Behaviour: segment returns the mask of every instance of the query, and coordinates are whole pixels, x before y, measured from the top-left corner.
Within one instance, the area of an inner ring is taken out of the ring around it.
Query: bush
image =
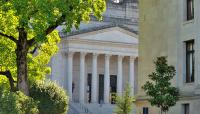
[[[64,90],[55,83],[50,81],[37,81],[39,82],[35,82],[30,89],[30,96],[35,100],[39,102],[38,105],[39,113],[42,114],[66,114],[68,103],[68,99]]]
[[[126,89],[122,96],[117,95],[116,103],[116,107],[115,114],[131,114],[132,109],[133,105],[132,107],[134,101],[136,100],[134,98],[131,94],[131,90],[130,86],[127,85]]]
[[[5,91],[1,93],[0,102],[0,114],[39,114],[39,112],[37,108],[37,102],[36,102],[31,98],[25,95],[21,92],[17,91],[19,92],[11,92],[3,90]]]

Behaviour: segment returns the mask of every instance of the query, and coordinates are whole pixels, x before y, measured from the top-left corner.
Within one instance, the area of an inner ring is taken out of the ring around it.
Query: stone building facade
[[[148,79],[147,75],[154,71],[154,66],[153,61],[159,56],[167,56],[168,64],[175,66],[176,70],[176,75],[172,81],[173,85],[179,88],[181,95],[180,101],[177,102],[176,106],[172,107],[167,114],[199,114],[200,112],[200,74],[200,12],[199,14],[200,9],[199,4],[200,4],[200,0],[139,0],[140,19],[139,36],[140,41],[139,50],[139,58],[138,63],[139,67],[138,74],[138,87],[137,102],[136,102],[138,114],[144,114],[143,110],[148,110],[149,114],[158,114],[160,113],[158,108],[150,106],[146,99],[147,99],[144,92],[141,88]]]
[[[131,87],[132,95],[136,94],[137,88],[137,71],[138,63],[137,65],[138,57],[138,4],[137,0],[107,0],[107,11],[103,15],[103,19],[101,22],[97,21],[94,17],[91,17],[90,23],[81,23],[79,31],[73,28],[71,32],[66,34],[61,32],[60,31],[61,41],[59,45],[60,50],[52,59],[50,64],[52,69],[51,79],[56,81],[60,85],[67,90],[70,100],[69,110],[68,114],[113,114],[115,106],[115,101],[113,97],[117,94],[121,95],[128,83]],[[62,26],[60,26],[58,30],[62,31]]]

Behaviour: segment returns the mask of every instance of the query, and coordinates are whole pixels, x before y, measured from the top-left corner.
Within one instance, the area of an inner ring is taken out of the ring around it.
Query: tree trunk
[[[17,44],[16,54],[17,58],[16,57],[17,65],[17,85],[18,89],[26,95],[29,95],[29,89],[27,79],[27,74],[28,76],[27,69],[27,57],[28,49],[27,34],[23,28],[19,28],[19,38]]]

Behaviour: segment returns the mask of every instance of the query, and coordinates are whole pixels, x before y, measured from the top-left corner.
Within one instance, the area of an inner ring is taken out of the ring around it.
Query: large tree
[[[50,59],[53,54],[55,54],[58,49],[57,43],[58,43],[60,39],[59,39],[57,31],[53,31],[48,37],[48,42],[44,43],[39,47],[38,48],[36,53],[33,53],[35,52],[31,50],[27,55],[27,65],[29,70],[28,71],[28,82],[30,83],[35,81],[36,80],[41,80],[45,79],[46,75],[50,73],[50,68],[48,65]],[[0,86],[3,86],[5,90],[6,89],[10,89],[11,91],[15,91],[17,90],[16,85],[17,65],[16,67],[16,56],[15,52],[16,48],[15,43],[3,37],[0,37]]]
[[[77,29],[81,21],[89,21],[91,14],[95,16],[99,19],[101,19],[101,15],[104,10],[105,12],[105,0],[0,0],[0,39],[5,42],[3,43],[4,47],[14,47],[9,50],[13,53],[10,53],[11,59],[13,56],[12,62],[13,66],[6,67],[1,65],[2,69],[0,75],[4,75],[9,78],[10,83],[14,81],[11,74],[11,69],[16,69],[17,85],[17,89],[21,91],[27,95],[29,95],[28,82],[27,84],[28,76],[28,61],[29,53],[33,53],[37,48],[42,46],[43,43],[48,42],[48,37],[54,37],[55,33],[53,32],[59,25],[64,24],[66,31],[70,31],[70,30],[74,25]],[[9,61],[6,59],[2,59],[6,62]],[[4,52],[0,52],[5,54],[4,49],[1,50]],[[16,68],[10,68],[15,66],[16,64]]]
[[[172,86],[170,81],[175,76],[176,72],[174,67],[167,64],[167,62],[166,57],[165,57],[161,56],[163,57],[158,57],[156,61],[154,62],[155,66],[155,72],[153,72],[149,75],[148,76],[151,81],[147,81],[142,88],[144,89],[146,93],[149,98],[150,99],[148,99],[152,106],[156,106],[160,108],[162,114],[162,112],[166,112],[168,111],[170,107],[174,106],[179,99],[179,92],[177,88]]]

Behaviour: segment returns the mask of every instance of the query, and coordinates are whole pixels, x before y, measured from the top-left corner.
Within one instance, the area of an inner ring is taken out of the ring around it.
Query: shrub
[[[67,110],[68,103],[68,99],[64,90],[55,83],[50,81],[38,81],[34,83],[30,89],[30,96],[35,100],[39,102],[38,105],[39,113],[42,114],[65,114]]]
[[[115,114],[130,114],[132,110],[132,109],[133,105],[132,107],[134,101],[136,100],[134,98],[131,94],[131,90],[130,86],[127,85],[126,89],[122,96],[117,95],[116,102],[116,107]]]
[[[5,91],[1,93],[0,102],[0,114],[39,114],[39,112],[37,108],[37,102],[36,102],[31,98],[25,95],[21,92],[17,91],[18,92],[11,92],[3,90]]]

